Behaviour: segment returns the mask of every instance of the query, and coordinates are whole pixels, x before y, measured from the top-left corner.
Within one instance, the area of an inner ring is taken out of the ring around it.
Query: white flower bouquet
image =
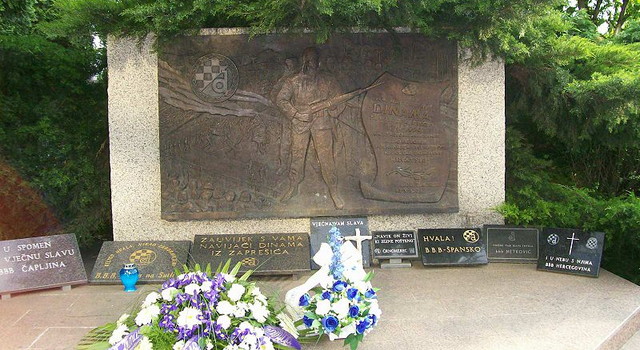
[[[296,339],[297,333],[292,321],[285,314],[277,312],[255,284],[247,281],[250,271],[238,278],[235,277],[241,265],[237,265],[228,273],[230,263],[228,262],[217,273],[201,272],[197,265],[195,271],[187,271],[177,277],[167,280],[158,291],[148,294],[137,313],[130,316],[125,314],[115,323],[99,328],[96,332],[109,335],[108,342],[98,342],[91,344],[91,349],[144,350],[249,350],[300,349],[300,345]]]
[[[306,328],[300,331],[301,339],[326,335],[332,340],[339,339],[345,339],[344,344],[355,350],[359,344],[378,322],[381,312],[376,295],[377,289],[371,286],[372,272],[365,274],[359,259],[357,266],[344,266],[343,259],[342,238],[338,229],[334,227],[329,234],[329,245],[332,251],[332,255],[328,272],[319,279],[319,286],[313,288],[299,297],[298,304],[303,313],[301,324]]]

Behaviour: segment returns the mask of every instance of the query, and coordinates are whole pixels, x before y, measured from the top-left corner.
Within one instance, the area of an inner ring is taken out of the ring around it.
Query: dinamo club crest
[[[213,103],[223,102],[233,96],[237,90],[239,74],[236,66],[231,59],[225,56],[217,54],[209,54],[198,59],[193,69],[191,79],[191,89],[202,100]]]

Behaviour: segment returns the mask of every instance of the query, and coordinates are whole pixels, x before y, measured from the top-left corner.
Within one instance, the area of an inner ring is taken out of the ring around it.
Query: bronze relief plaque
[[[360,33],[339,35],[323,44],[317,44],[312,36],[282,34],[264,35],[251,38],[247,35],[206,35],[181,38],[163,48],[159,60],[160,153],[162,182],[162,219],[173,220],[271,217],[296,217],[439,212],[454,212],[458,210],[457,187],[457,50],[455,42],[430,41],[417,34]]]

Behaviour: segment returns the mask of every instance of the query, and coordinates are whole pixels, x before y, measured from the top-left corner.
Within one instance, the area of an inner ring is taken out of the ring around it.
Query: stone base
[[[620,349],[640,328],[640,287],[602,269],[599,278],[584,277],[539,271],[531,264],[503,264],[497,263],[475,267],[424,267],[417,262],[411,269],[376,269],[372,284],[379,289],[378,296],[383,313],[379,324],[357,349],[362,350],[397,349],[462,350],[541,350],[555,350]],[[343,349],[342,342],[321,341],[318,345],[305,344],[304,349]],[[289,281],[261,281],[269,286],[265,290],[285,289],[302,284]]]
[[[389,259],[387,260],[383,260],[386,262],[381,262],[380,267],[383,269],[404,268],[408,268],[412,267],[412,263],[410,261],[406,261],[402,259]]]
[[[463,350],[585,350],[638,349],[640,336],[633,336],[640,328],[640,287],[603,270],[598,279],[537,271],[533,264],[494,264],[476,267],[425,268],[419,264],[409,269],[375,269],[374,286],[380,288],[378,296],[383,313],[378,325],[357,349],[364,350],[396,349]],[[142,302],[148,293],[157,289],[159,285],[143,285],[134,293],[124,293],[119,285],[80,285],[69,291],[51,290],[18,294],[3,302],[0,317],[0,334],[3,349],[50,349],[53,343],[58,348],[72,349],[88,331],[107,322],[114,322],[123,313],[129,313]],[[301,284],[311,273],[302,274],[301,282],[281,277],[259,278],[257,282],[265,295],[282,297],[288,289]],[[344,350],[343,342],[323,340],[316,344],[304,344],[304,349],[327,349]]]

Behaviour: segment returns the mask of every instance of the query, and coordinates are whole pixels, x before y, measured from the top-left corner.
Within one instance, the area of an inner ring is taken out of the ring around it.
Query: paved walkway
[[[605,271],[597,279],[537,271],[534,265],[496,264],[467,268],[425,268],[419,265],[409,269],[382,270],[377,268],[373,284],[381,289],[379,299],[383,314],[378,327],[365,339],[359,350],[400,349],[511,350],[540,349],[551,350],[620,349],[639,328],[640,287]],[[0,350],[25,349],[73,349],[80,339],[92,328],[116,319],[139,303],[156,285],[144,285],[135,293],[124,293],[120,286],[84,285],[73,287],[70,291],[50,290],[18,294],[7,300],[0,300]],[[277,290],[283,291],[277,297],[281,300],[286,290],[301,283],[288,278],[258,280],[259,286],[271,296]],[[342,349],[342,342],[324,342],[304,348],[310,349]],[[635,336],[624,350],[632,350],[633,342],[638,340]]]

